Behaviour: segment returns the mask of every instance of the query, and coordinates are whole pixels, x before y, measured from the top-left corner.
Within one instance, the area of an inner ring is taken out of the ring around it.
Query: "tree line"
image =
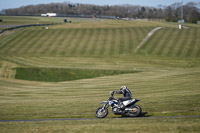
[[[200,2],[198,3],[190,2],[184,5],[181,4],[183,3],[178,2],[168,6],[163,6],[161,5],[157,7],[140,6],[132,5],[111,5],[113,6],[107,5],[101,6],[97,5],[85,4],[77,4],[79,3],[74,4],[66,2],[62,3],[56,3],[44,4],[32,5],[24,6],[17,8],[9,9],[5,9],[1,11],[1,14],[10,15],[39,15],[45,13],[56,13],[61,16],[74,15],[82,15],[103,16],[113,16],[121,18],[137,18],[144,19],[142,18],[155,19],[164,19],[171,22],[176,22],[181,19],[181,9],[183,12],[183,19],[187,22],[196,23],[199,19],[200,21]]]

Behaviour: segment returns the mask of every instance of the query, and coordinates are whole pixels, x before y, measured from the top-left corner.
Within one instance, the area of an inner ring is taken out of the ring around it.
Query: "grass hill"
[[[178,30],[178,25],[174,23],[143,21],[132,21],[89,19],[71,19],[72,23],[61,24],[49,26],[48,30],[43,27],[35,27],[18,29],[7,32],[0,36],[0,120],[37,119],[72,118],[95,118],[94,113],[100,102],[106,100],[109,96],[109,91],[114,90],[119,90],[121,85],[127,85],[132,92],[134,97],[142,100],[137,104],[143,108],[143,116],[189,116],[189,117],[176,117],[153,119],[155,118],[133,119],[110,119],[96,120],[74,121],[65,121],[33,122],[27,123],[15,122],[4,123],[0,122],[0,128],[2,132],[64,132],[131,132],[135,131],[142,132],[199,132],[199,117],[191,117],[190,116],[199,115],[200,95],[199,89],[200,83],[200,60],[199,55],[200,45],[200,40],[199,36],[200,28],[198,25],[185,24],[189,29]],[[40,22],[61,22],[62,18],[25,17],[24,23],[30,24],[32,20]],[[152,29],[159,26],[164,28],[157,31],[140,49],[136,50],[137,46]],[[23,17],[6,17],[7,21],[3,24],[20,24]],[[113,115],[111,109],[107,118],[118,117]],[[116,95],[116,97],[121,97],[121,95]],[[76,77],[71,80],[70,77]]]
[[[196,58],[200,57],[200,49],[199,45],[200,41],[200,35],[199,37],[200,32],[200,28],[195,27],[191,27],[188,29],[184,29],[180,30],[177,28],[164,28],[154,34],[148,42],[144,44],[140,51],[142,54],[142,52],[146,54],[153,55],[163,56],[176,57],[191,57]]]

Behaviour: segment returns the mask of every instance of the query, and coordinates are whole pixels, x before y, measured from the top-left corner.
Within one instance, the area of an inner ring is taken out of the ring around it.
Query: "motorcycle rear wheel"
[[[141,114],[142,110],[140,106],[136,105],[135,105],[130,108],[134,109],[132,111],[128,111],[128,116],[131,117],[137,117]]]
[[[108,109],[106,108],[100,107],[96,110],[95,115],[97,118],[105,118],[108,114]]]

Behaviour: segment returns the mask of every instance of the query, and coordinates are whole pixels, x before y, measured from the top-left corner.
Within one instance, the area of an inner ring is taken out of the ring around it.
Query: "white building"
[[[46,14],[41,14],[41,16],[46,17],[53,17],[58,15],[55,13],[48,13]]]
[[[41,14],[42,17],[47,17],[47,14]]]

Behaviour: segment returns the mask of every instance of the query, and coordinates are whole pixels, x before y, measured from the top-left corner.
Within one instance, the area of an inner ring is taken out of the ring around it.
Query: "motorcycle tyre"
[[[128,112],[128,116],[131,117],[137,117],[141,114],[142,110],[140,106],[136,105],[135,105],[130,108],[135,108],[133,107],[137,108],[137,110],[136,114],[131,112],[131,111]]]
[[[103,109],[105,110],[105,114],[102,116],[98,116],[98,114],[97,114],[100,109],[102,109],[102,107],[100,107],[96,110],[95,115],[97,118],[105,118],[108,114],[108,109],[107,108]]]

